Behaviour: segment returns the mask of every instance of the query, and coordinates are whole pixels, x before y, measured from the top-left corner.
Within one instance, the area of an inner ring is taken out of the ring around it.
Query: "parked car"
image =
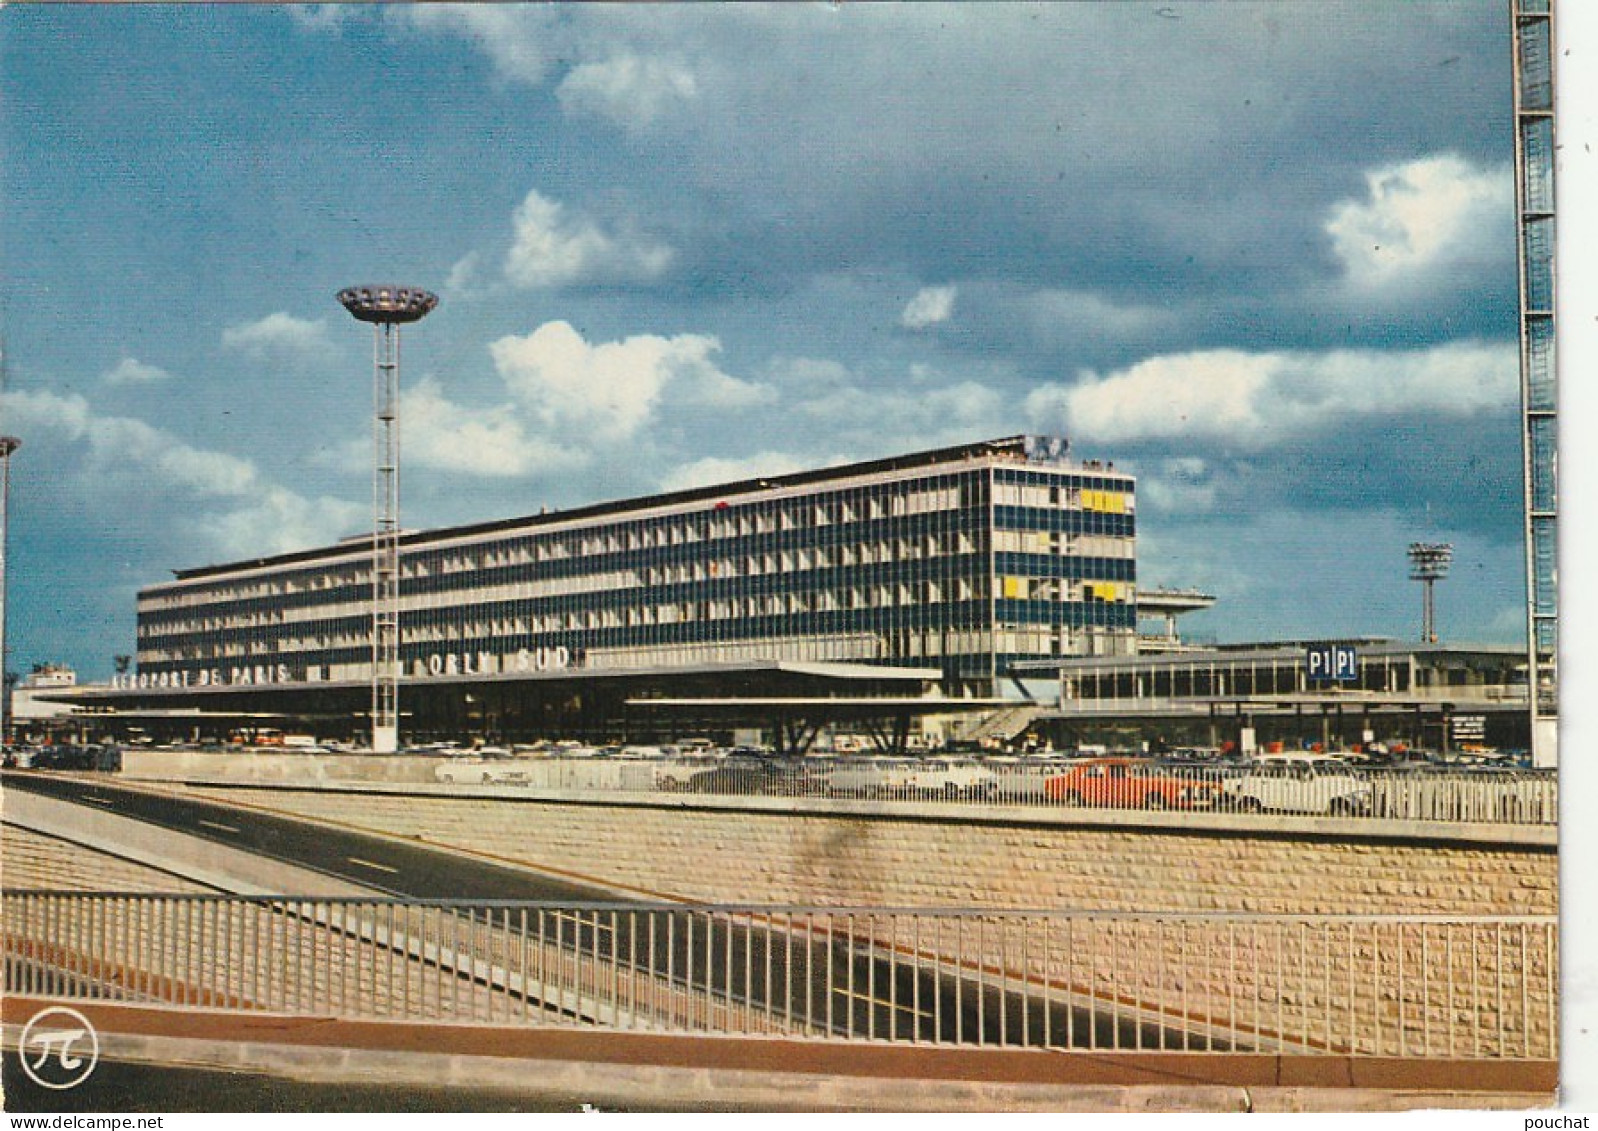
[[[910,792],[934,796],[949,797],[978,798],[990,796],[997,788],[997,778],[993,771],[973,759],[957,759],[939,758],[919,761],[909,771],[905,784]]]
[[[848,758],[836,760],[812,773],[820,779],[824,792],[838,796],[877,796],[906,786],[912,771],[911,764],[903,761],[880,758]]]
[[[654,789],[666,791],[679,791],[688,789],[693,779],[697,776],[721,765],[722,759],[706,756],[679,757],[661,763],[656,767],[653,778]]]
[[[1124,758],[1099,758],[1079,764],[1064,774],[1047,778],[1044,783],[1044,796],[1071,805],[1102,807],[1156,809],[1192,809],[1213,807],[1219,795],[1216,785],[1208,781],[1178,776],[1148,761]]]
[[[43,747],[35,749],[27,765],[33,769],[76,771],[115,771],[121,769],[121,750],[114,746],[63,744]]]
[[[1266,758],[1244,767],[1240,773],[1223,781],[1225,807],[1253,811],[1263,810],[1322,815],[1357,815],[1371,812],[1372,790],[1369,780],[1352,771],[1347,764],[1332,756],[1313,754],[1287,754]]]
[[[739,794],[771,794],[786,795],[796,791],[800,773],[796,767],[766,759],[729,758],[713,768],[700,771],[687,781],[685,788],[693,792]]]

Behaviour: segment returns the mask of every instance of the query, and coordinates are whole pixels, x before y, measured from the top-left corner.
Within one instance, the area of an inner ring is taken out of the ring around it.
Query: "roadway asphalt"
[[[614,894],[535,873],[318,825],[192,799],[121,788],[98,781],[31,773],[4,773],[4,786],[107,809],[111,812],[343,879],[398,898],[559,902],[614,902]]]
[[[40,1088],[21,1070],[15,1053],[7,1051],[0,1060],[6,1111],[11,1114],[104,1112],[116,1114],[206,1112],[293,1113],[332,1112],[591,1112],[581,1097],[542,1088],[513,1093],[484,1088],[430,1088],[407,1085],[353,1085],[349,1083],[313,1083],[257,1074],[100,1061],[89,1078],[70,1091]]]
[[[560,945],[663,975],[685,987],[789,1018],[811,1018],[823,1029],[866,1036],[947,1040],[980,1038],[990,1044],[1058,1044],[1069,1030],[1082,1045],[1160,1048],[1160,1032],[1101,1017],[1037,996],[1035,989],[914,965],[846,930],[836,934],[777,929],[778,916],[762,926],[749,926],[684,911],[631,916],[633,901],[617,900],[614,893],[450,853],[204,801],[123,788],[106,779],[8,771],[3,785],[87,805],[344,879],[401,899],[605,905],[590,915],[563,916],[567,932]],[[1166,1039],[1180,1045],[1180,1033],[1166,1033]]]

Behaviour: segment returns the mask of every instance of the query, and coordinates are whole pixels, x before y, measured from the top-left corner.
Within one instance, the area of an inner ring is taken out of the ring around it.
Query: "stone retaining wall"
[[[697,808],[687,804],[557,802],[510,796],[503,799],[338,788],[261,788],[194,785],[187,793],[461,850],[662,898],[720,903],[1128,911],[1245,912],[1276,914],[1412,914],[1499,915],[1553,914],[1557,911],[1558,855],[1546,846],[1463,844],[1139,827],[963,821]]]

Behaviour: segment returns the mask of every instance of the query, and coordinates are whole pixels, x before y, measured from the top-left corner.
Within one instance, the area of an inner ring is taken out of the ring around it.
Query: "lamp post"
[[[0,436],[0,747],[5,746],[10,727],[10,712],[11,692],[4,682],[7,650],[6,646],[5,615],[7,586],[6,563],[6,547],[8,535],[8,517],[10,462],[12,454],[21,447],[21,441],[13,436]]]
[[[372,664],[371,729],[373,753],[393,753],[398,747],[398,686],[400,659],[399,591],[400,573],[399,534],[399,397],[400,325],[418,321],[437,306],[437,296],[420,288],[385,285],[351,287],[339,292],[336,298],[355,319],[373,325],[374,448],[372,574]]]
[[[1437,643],[1433,586],[1436,581],[1445,577],[1451,564],[1453,549],[1452,544],[1412,543],[1407,550],[1411,565],[1410,579],[1423,582],[1423,610],[1422,643]]]

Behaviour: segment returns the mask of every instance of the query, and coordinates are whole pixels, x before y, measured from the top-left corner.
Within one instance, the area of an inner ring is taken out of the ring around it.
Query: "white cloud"
[[[956,297],[956,286],[925,287],[914,296],[901,313],[901,324],[909,328],[918,329],[946,321],[951,317]]]
[[[325,496],[312,500],[278,485],[266,485],[236,500],[237,506],[195,524],[198,534],[210,539],[225,557],[270,554],[329,544],[357,529],[370,528],[370,513],[365,507]]]
[[[326,355],[331,346],[325,321],[301,319],[284,312],[276,312],[254,322],[225,328],[221,340],[224,348],[235,349],[255,358],[275,357],[308,360]]]
[[[582,452],[563,449],[528,435],[512,404],[474,410],[450,402],[436,381],[425,378],[403,393],[401,413],[405,422],[405,459],[416,465],[492,478],[514,477],[557,465],[572,466],[587,462]]]
[[[927,381],[916,385],[896,384],[884,386],[850,385],[793,390],[791,414],[813,426],[841,449],[864,456],[915,450],[1005,433],[1012,410],[1003,394],[992,386],[972,380],[940,385]]]
[[[782,452],[764,451],[741,459],[709,457],[680,466],[664,476],[661,485],[664,490],[672,491],[792,473],[823,464],[812,456],[802,459]]]
[[[1502,262],[1513,245],[1513,168],[1504,165],[1481,169],[1450,153],[1377,169],[1367,174],[1367,198],[1338,203],[1324,225],[1350,284],[1362,289],[1375,289],[1400,284],[1445,268],[1481,268]]]
[[[297,4],[288,6],[287,10],[294,23],[305,30],[314,32],[335,33],[341,31],[351,10],[344,4]]]
[[[171,379],[172,375],[162,368],[139,361],[131,357],[125,357],[103,375],[103,380],[108,384],[114,385],[133,384],[146,384],[163,382]]]
[[[1224,438],[1242,447],[1261,447],[1289,436],[1360,417],[1401,412],[1420,412],[1459,415],[1511,406],[1516,395],[1517,355],[1513,344],[1453,343],[1419,351],[1245,352],[1227,349],[1154,357],[1103,376],[1089,373],[1073,385],[1050,385],[1034,391],[1025,402],[1029,417],[1053,429],[1064,424],[1071,434],[1108,442],[1178,436]]]
[[[627,127],[648,126],[668,112],[692,102],[698,93],[694,74],[679,64],[625,53],[600,62],[585,62],[574,67],[555,89],[558,99],[567,111],[586,112]]]
[[[394,13],[419,29],[451,31],[471,42],[488,57],[501,77],[520,84],[537,85],[543,81],[565,48],[559,25],[559,15],[554,8],[540,5],[470,4],[428,4],[404,5]]]
[[[834,360],[802,357],[772,359],[765,368],[765,374],[771,382],[793,392],[831,390],[854,383],[854,374],[844,365]]]
[[[525,337],[508,336],[492,343],[489,349],[500,374],[521,405],[547,428],[589,430],[598,443],[628,438],[652,421],[669,388],[675,401],[727,410],[749,406],[768,395],[763,387],[744,382],[721,371],[712,359],[721,347],[714,337],[687,334],[669,338],[643,334],[615,342],[590,344],[567,322],[547,323]]]
[[[82,395],[61,396],[45,391],[16,391],[0,395],[5,417],[45,444],[65,448],[54,457],[59,464],[71,467],[70,482],[60,484],[101,511],[109,527],[126,521],[129,515],[149,511],[165,512],[160,521],[176,526],[212,553],[236,556],[284,551],[331,541],[366,514],[365,507],[327,497],[311,500],[265,480],[255,463],[227,453],[199,448],[135,418],[98,414]]]
[[[1177,457],[1159,461],[1151,471],[1144,471],[1134,466],[1127,467],[1137,476],[1136,490],[1141,504],[1147,504],[1156,509],[1188,515],[1210,510],[1215,504],[1217,490],[1205,460],[1197,457]]]
[[[1134,338],[1174,326],[1179,319],[1175,312],[1157,307],[1117,305],[1092,292],[1057,289],[1048,289],[1028,295],[1021,304],[1032,333],[1041,340],[1073,342],[1084,338],[1116,340]]]
[[[565,206],[532,190],[514,214],[514,242],[505,262],[505,273],[512,282],[525,287],[555,287],[578,284],[650,281],[662,275],[676,259],[672,249],[631,231],[606,232],[590,220],[570,214]]]
[[[480,254],[474,251],[464,256],[454,264],[448,274],[443,288],[446,294],[458,295],[469,291],[474,287],[479,272]]]

